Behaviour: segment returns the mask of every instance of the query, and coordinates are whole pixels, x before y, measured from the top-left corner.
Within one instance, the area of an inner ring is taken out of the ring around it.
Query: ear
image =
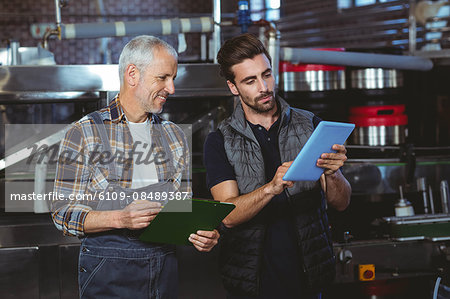
[[[235,84],[228,80],[227,79],[227,83],[230,90],[233,95],[238,96],[239,94],[239,92]]]
[[[139,81],[140,75],[139,71],[135,65],[133,64],[129,64],[125,70],[124,76],[124,80],[129,86],[133,86],[133,87],[137,85]]]

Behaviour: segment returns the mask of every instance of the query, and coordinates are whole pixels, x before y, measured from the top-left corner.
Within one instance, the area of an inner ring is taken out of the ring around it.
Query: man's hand
[[[285,188],[294,186],[293,181],[285,181],[282,179],[293,161],[282,163],[281,165],[277,170],[272,180],[266,184],[247,194],[240,194],[236,180],[230,180],[224,181],[212,187],[211,192],[215,200],[232,203],[237,207],[223,220],[224,225],[229,228],[234,227],[247,221],[248,221],[254,217],[271,201],[274,196],[281,193]]]
[[[346,155],[347,151],[344,145],[333,144],[332,149],[338,151],[335,153],[323,153],[319,159],[318,158],[317,163],[316,165],[321,168],[325,168],[324,173],[326,176],[331,175],[333,175],[339,168],[343,166],[345,161],[347,160],[347,156]]]
[[[347,159],[345,146],[336,144],[331,148],[337,152],[335,153],[323,153],[317,161],[317,166],[323,168],[324,172],[320,179],[323,191],[324,191],[329,205],[339,211],[343,211],[350,204],[351,186],[339,170]]]
[[[203,231],[199,230],[196,234],[191,234],[189,238],[188,239],[194,246],[198,251],[203,252],[209,252],[218,242],[218,240],[220,236],[219,232],[217,230],[209,231]]]
[[[135,230],[140,229],[147,227],[150,223],[156,216],[161,210],[161,204],[158,202],[153,202],[145,200],[135,200],[125,208],[120,211],[119,223],[121,228],[126,228],[131,230]]]
[[[272,180],[268,185],[268,192],[272,194],[273,195],[277,195],[281,193],[284,189],[288,187],[292,187],[294,183],[291,181],[285,181],[282,179],[286,172],[293,162],[294,161],[289,161],[291,162],[286,162],[279,166]]]

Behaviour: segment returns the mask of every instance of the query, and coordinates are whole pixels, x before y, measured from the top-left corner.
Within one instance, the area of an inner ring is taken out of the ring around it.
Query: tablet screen
[[[290,181],[314,181],[319,179],[324,170],[324,169],[316,166],[317,161],[320,157],[322,153],[336,152],[330,148],[335,144],[344,144],[346,140],[353,130],[355,126],[354,124],[337,122],[321,121],[303,147],[286,173],[283,178],[283,180]]]

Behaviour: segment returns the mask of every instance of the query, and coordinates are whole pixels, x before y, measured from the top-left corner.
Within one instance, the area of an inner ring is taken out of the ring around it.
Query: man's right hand
[[[291,181],[285,181],[282,179],[286,172],[293,162],[294,161],[289,161],[291,162],[286,162],[279,166],[274,177],[271,182],[267,185],[268,187],[268,191],[269,193],[275,195],[273,196],[280,194],[285,188],[292,187],[294,183]]]
[[[223,220],[224,225],[229,228],[231,228],[250,220],[258,214],[272,199],[276,195],[280,194],[285,188],[294,186],[294,182],[290,181],[285,181],[282,179],[293,161],[290,161],[282,164],[277,170],[273,178],[270,182],[251,192],[246,194],[240,194],[237,182],[234,180],[230,180],[224,181],[212,187],[211,192],[215,200],[223,202],[229,202],[235,204],[236,208]]]
[[[136,230],[141,229],[147,227],[150,223],[156,216],[161,210],[161,204],[158,202],[153,202],[145,200],[135,200],[125,208],[120,211],[120,215],[119,220],[121,228],[126,228],[132,230]]]

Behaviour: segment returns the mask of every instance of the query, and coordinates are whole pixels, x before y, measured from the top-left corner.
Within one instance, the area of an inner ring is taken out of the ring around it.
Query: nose
[[[171,95],[175,93],[174,81],[171,78],[169,81],[168,79],[165,87],[165,88],[167,92]]]
[[[262,78],[261,77],[258,81],[259,86],[257,87],[259,87],[259,91],[262,92],[267,92],[268,88],[267,82]]]

